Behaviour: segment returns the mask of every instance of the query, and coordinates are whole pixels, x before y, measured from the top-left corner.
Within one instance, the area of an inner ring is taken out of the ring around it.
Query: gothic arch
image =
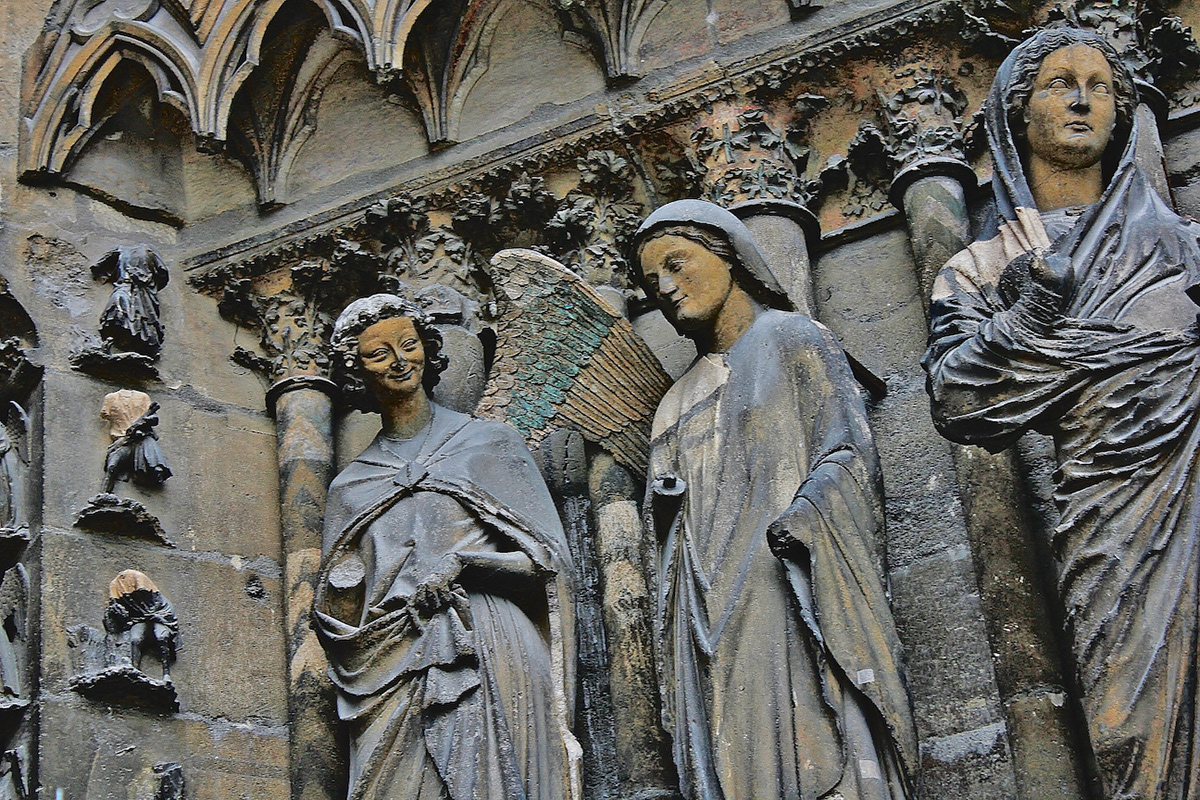
[[[25,179],[63,175],[104,122],[94,114],[94,103],[106,79],[122,58],[137,60],[153,75],[161,100],[175,106],[186,116],[201,149],[220,149],[229,138],[230,117],[237,97],[263,63],[268,31],[288,0],[142,0],[131,10],[129,0],[73,0],[47,27],[30,57],[23,105],[26,121],[21,142],[21,171]],[[456,142],[464,100],[488,66],[488,51],[498,20],[514,0],[313,0],[333,36],[359,51],[377,82],[405,87],[422,115],[431,145]],[[594,56],[610,80],[635,75],[637,50],[645,29],[667,0],[590,0],[578,3],[548,0],[542,4],[554,24],[588,35]],[[257,149],[284,154],[303,138],[304,125],[296,122],[296,110],[309,100],[294,93],[289,122],[277,127],[279,141]],[[262,202],[269,204],[276,200],[269,185],[286,156],[265,171],[255,170]],[[295,59],[297,72],[305,60]],[[297,73],[290,78],[306,81]]]
[[[22,140],[23,166],[26,172],[57,174],[65,172],[105,120],[95,118],[95,103],[107,79],[122,60],[132,60],[146,68],[156,84],[160,100],[174,106],[191,119],[195,119],[199,104],[192,60],[168,37],[139,23],[118,20],[108,23],[81,47],[41,85],[41,102],[26,115],[27,136]]]

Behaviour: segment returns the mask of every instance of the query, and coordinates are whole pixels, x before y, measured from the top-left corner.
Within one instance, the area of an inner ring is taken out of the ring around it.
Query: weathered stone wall
[[[68,2],[21,0],[0,6],[0,275],[38,328],[28,356],[46,370],[30,419],[37,508],[32,542],[19,554],[32,582],[30,635],[36,692],[19,722],[0,728],[44,798],[151,798],[157,789],[154,765],[180,762],[191,800],[288,797],[298,783],[298,744],[289,733],[289,694],[321,669],[304,617],[312,548],[281,527],[277,428],[264,399],[268,384],[322,372],[294,355],[321,349],[319,328],[356,284],[306,293],[289,269],[311,261],[340,281],[354,263],[419,284],[447,281],[487,305],[478,264],[499,247],[541,245],[595,283],[625,291],[636,326],[676,376],[688,363],[689,349],[632,291],[622,249],[635,222],[664,201],[703,193],[730,202],[756,196],[727,171],[776,160],[788,170],[786,193],[816,209],[823,236],[809,242],[815,314],[889,390],[868,406],[886,476],[889,580],[921,742],[924,798],[1089,798],[1086,757],[1062,660],[1046,543],[1046,450],[1028,442],[1014,462],[956,449],[933,430],[922,370],[929,275],[886,191],[904,159],[882,107],[929,72],[956,84],[919,122],[930,127],[952,119],[960,140],[1003,55],[1024,26],[1045,19],[1045,8],[856,0],[797,10],[788,0],[674,0],[655,10],[623,47],[599,44],[586,3],[484,2],[487,30],[467,30],[451,53],[413,48],[401,79],[373,63],[316,8],[295,0],[262,31],[257,71],[230,97],[225,130],[159,100],[146,69],[128,60],[94,89],[95,127],[86,146],[51,148],[62,168],[49,169],[25,151],[37,85],[29,65],[45,58],[74,6]],[[174,676],[179,712],[146,710],[84,697],[68,685],[83,667],[71,631],[102,626],[109,580],[130,567],[151,577],[179,614],[181,643]],[[77,328],[93,334],[111,287],[93,279],[89,268],[113,247],[150,244],[168,265],[172,281],[160,294],[166,334],[156,380],[106,379],[73,370],[70,358]],[[159,489],[120,486],[158,518],[175,547],[79,529],[75,517],[100,487],[108,434],[98,414],[107,392],[141,388],[161,405],[160,442],[175,475]],[[1167,174],[1181,212],[1200,214],[1200,139],[1194,129],[1195,83],[1172,77],[1170,115],[1161,122]],[[339,468],[356,455],[378,428],[376,418],[348,413],[334,427]],[[259,329],[271,313],[286,321],[310,314],[312,343]],[[414,22],[412,37],[444,38],[456,12],[450,5]],[[418,233],[380,235],[387,225],[402,227],[392,197],[417,204]],[[758,119],[796,146],[785,159],[749,132]],[[549,229],[581,197],[591,216],[557,240]],[[990,170],[984,148],[968,134],[965,158],[980,179]],[[467,224],[454,215],[484,200],[492,204]],[[1200,23],[1200,9],[1185,1],[1170,12]],[[253,311],[238,316],[218,302],[232,298]],[[721,138],[743,135],[722,158]],[[229,359],[236,347],[262,357]],[[987,194],[969,185],[974,208]]]

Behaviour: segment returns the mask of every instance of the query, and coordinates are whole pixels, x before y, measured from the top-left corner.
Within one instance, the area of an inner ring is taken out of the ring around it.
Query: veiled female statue
[[[733,214],[709,203],[687,199],[663,206],[644,222],[635,240],[645,287],[677,329],[696,340],[700,355],[659,404],[653,425],[647,506],[661,546],[657,579],[657,634],[664,717],[685,796],[691,800],[756,800],[762,798],[889,800],[910,797],[909,779],[916,762],[916,739],[882,567],[883,501],[880,467],[863,405],[842,350],[828,329],[790,308],[747,228]]]
[[[1065,28],[1041,32],[1015,49],[1000,68],[987,101],[986,122],[994,163],[995,215],[981,239],[948,262],[934,285],[931,312],[932,340],[925,358],[935,421],[946,437],[998,451],[1032,428],[1052,436],[1057,449],[1056,500],[1061,516],[1052,541],[1060,562],[1059,581],[1091,741],[1107,798],[1183,800],[1199,793],[1197,616],[1200,584],[1200,493],[1196,492],[1200,449],[1200,340],[1196,328],[1197,308],[1186,292],[1200,277],[1199,226],[1182,219],[1162,200],[1135,162],[1135,89],[1131,76],[1110,46],[1096,34]]]
[[[416,305],[394,295],[377,295],[351,303],[337,320],[332,342],[351,392],[383,415],[382,432],[333,482],[328,496],[321,571],[315,599],[315,620],[338,692],[338,710],[350,733],[350,800],[558,800],[574,796],[566,747],[573,743],[566,720],[570,633],[570,562],[559,517],[540,474],[519,434],[504,424],[479,420],[433,404],[426,395],[446,363],[439,334]]]

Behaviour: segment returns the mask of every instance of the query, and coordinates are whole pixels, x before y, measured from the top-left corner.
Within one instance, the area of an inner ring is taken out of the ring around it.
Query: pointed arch
[[[109,21],[52,74],[44,74],[38,95],[44,100],[25,121],[28,135],[23,141],[22,171],[26,173],[59,174],[65,171],[105,120],[94,118],[95,103],[105,82],[122,60],[132,60],[146,68],[156,85],[160,100],[176,107],[195,120],[199,106],[194,59],[178,47],[170,38],[140,22]]]
[[[435,0],[378,0],[375,7],[374,26],[376,36],[373,46],[377,62],[371,68],[377,71],[381,80],[388,80],[394,77],[401,69],[410,36],[417,21],[433,4]]]

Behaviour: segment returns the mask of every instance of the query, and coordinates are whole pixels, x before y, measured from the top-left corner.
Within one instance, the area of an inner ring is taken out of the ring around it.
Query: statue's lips
[[[672,295],[663,298],[666,303],[673,308],[678,309],[689,299],[688,295],[677,289]]]
[[[411,377],[415,371],[412,367],[402,373],[390,372],[386,374],[386,378],[391,381],[402,382]]]

